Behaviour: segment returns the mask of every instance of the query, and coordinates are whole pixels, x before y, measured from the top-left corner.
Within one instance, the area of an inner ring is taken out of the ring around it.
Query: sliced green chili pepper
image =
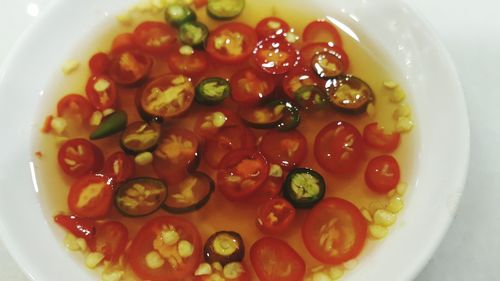
[[[220,103],[229,96],[230,92],[230,88],[229,84],[225,79],[216,77],[207,78],[200,82],[197,86],[195,90],[195,100],[199,103],[207,105],[212,105]]]
[[[208,239],[204,246],[204,253],[205,261],[209,263],[219,262],[222,266],[232,262],[238,262],[243,260],[245,252],[243,240],[240,234],[236,232],[230,231],[220,231],[211,235]]]
[[[123,132],[120,138],[120,145],[123,151],[125,151],[127,154],[136,155],[146,151],[153,152],[156,148],[160,139],[161,131],[161,125],[155,122],[148,122],[138,121],[128,125],[127,127]]]
[[[322,176],[317,172],[311,169],[305,168],[296,168],[290,171],[283,185],[284,198],[288,200],[295,208],[311,208],[323,198],[325,194],[326,188],[325,182]]]
[[[200,22],[186,22],[180,26],[179,31],[179,38],[182,43],[194,47],[202,48],[203,47],[208,36],[209,31],[207,26]]]
[[[325,91],[318,87],[313,85],[306,85],[301,87],[294,93],[295,99],[300,106],[302,108],[306,110],[315,110],[319,109],[323,107],[327,104],[327,99]]]
[[[351,75],[343,75],[334,78],[327,81],[326,86],[329,102],[336,109],[344,113],[357,114],[365,112],[368,104],[375,100],[375,96],[370,86],[366,82],[359,78]]]
[[[238,113],[241,119],[249,126],[256,129],[265,129],[276,128],[280,124],[282,119],[284,115],[284,111],[281,105],[272,106],[268,105],[259,105],[255,106],[240,106],[238,109]]]
[[[165,10],[165,20],[174,26],[177,27],[181,26],[184,23],[192,21],[195,21],[197,17],[195,12],[189,7],[184,5],[177,4],[173,4],[168,6]]]
[[[215,19],[222,20],[227,20],[232,19],[240,15],[243,10],[245,6],[245,0],[208,0],[207,8],[207,12],[209,16]]]
[[[267,105],[273,107],[273,111],[277,114],[278,112],[282,111],[283,116],[279,121],[276,126],[277,130],[286,131],[294,129],[300,124],[300,110],[295,106],[289,102],[281,101],[275,101]]]
[[[191,174],[178,184],[169,187],[169,196],[163,204],[161,208],[170,213],[179,214],[192,212],[201,209],[209,200],[215,189],[215,185],[211,177],[201,172],[195,172]]]
[[[115,206],[124,215],[132,217],[139,217],[148,215],[159,209],[167,197],[167,187],[164,182],[158,179],[147,177],[143,177],[139,178],[134,178],[126,181],[119,186],[115,196]]]
[[[121,131],[125,129],[127,124],[127,113],[123,111],[119,110],[113,113],[105,118],[97,128],[91,133],[89,139],[94,140],[104,138],[112,135]]]

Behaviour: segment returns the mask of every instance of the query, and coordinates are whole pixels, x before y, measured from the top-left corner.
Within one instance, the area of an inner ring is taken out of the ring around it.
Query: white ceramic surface
[[[442,236],[453,215],[465,175],[468,151],[468,130],[465,108],[458,80],[448,56],[427,27],[402,3],[390,0],[373,3],[350,1],[338,1],[346,4],[342,20],[368,34],[385,52],[400,71],[411,94],[420,142],[417,148],[419,156],[416,165],[417,177],[413,182],[413,191],[409,194],[407,207],[393,233],[379,245],[376,251],[364,257],[358,267],[346,280],[410,280],[426,262]],[[49,78],[62,62],[67,59],[66,55],[81,38],[81,33],[72,32],[79,29],[84,33],[95,28],[96,19],[111,15],[125,7],[133,1],[109,1],[105,3],[79,0],[70,2],[56,1],[23,38],[5,64],[0,80],[0,124],[9,138],[1,140],[5,153],[0,164],[0,233],[15,258],[34,280],[88,280],[88,272],[78,263],[74,261],[53,237],[47,218],[43,216],[36,194],[37,187],[31,180],[30,135],[34,118],[33,113]],[[60,20],[71,15],[71,20],[62,25]],[[436,117],[435,112],[445,112]]]

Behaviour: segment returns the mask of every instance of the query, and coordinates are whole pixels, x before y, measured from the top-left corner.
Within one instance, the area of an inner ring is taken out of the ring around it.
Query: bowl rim
[[[454,186],[453,192],[455,201],[452,205],[448,207],[447,213],[435,220],[440,220],[440,228],[433,230],[434,238],[430,241],[421,249],[416,257],[412,268],[405,272],[401,280],[410,280],[415,277],[430,259],[444,237],[448,229],[451,224],[458,205],[458,201],[466,182],[470,153],[470,131],[467,110],[463,93],[459,77],[451,57],[441,42],[440,42],[436,33],[424,17],[412,8],[406,3],[400,1],[386,0],[390,5],[395,5],[404,10],[416,19],[432,40],[432,45],[442,58],[451,78],[455,82],[455,87],[458,91],[455,96],[460,116],[461,125],[459,134],[463,137],[460,144],[460,150],[457,154],[461,157],[461,161],[457,163],[455,169],[459,172],[456,179],[454,179],[452,186]],[[65,5],[62,0],[48,2],[46,8],[35,21],[35,23],[26,30],[13,47],[11,52],[6,58],[0,73],[0,90],[5,89],[5,85],[10,77],[7,72],[14,67],[16,63],[23,54],[27,44],[32,40],[33,35],[50,16],[53,13]],[[31,280],[48,280],[41,277],[46,275],[38,264],[31,262],[28,254],[23,250],[22,241],[16,240],[16,233],[12,231],[9,224],[6,219],[8,213],[0,212],[0,237],[5,243],[6,247],[14,259]],[[32,163],[28,166],[24,166],[24,171],[32,172],[34,168]],[[4,100],[5,94],[0,94],[0,100]],[[3,182],[3,176],[0,172],[0,182]],[[37,190],[36,180],[32,184]],[[136,2],[132,0],[127,0],[129,4]],[[43,222],[49,229],[48,222]],[[123,8],[127,4],[120,4]],[[21,134],[26,136],[26,131]],[[30,158],[28,154],[24,156]],[[42,209],[38,205],[37,209]],[[80,270],[83,272],[87,270]]]

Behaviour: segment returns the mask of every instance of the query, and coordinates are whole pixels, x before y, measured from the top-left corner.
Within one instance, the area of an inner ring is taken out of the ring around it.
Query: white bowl
[[[308,1],[307,8],[327,10],[357,33],[366,35],[359,38],[363,42],[369,42],[377,48],[382,60],[387,63],[408,91],[414,114],[416,140],[413,178],[409,181],[410,191],[406,196],[406,207],[389,236],[377,244],[376,249],[363,255],[357,268],[344,277],[346,281],[376,280],[407,281],[415,277],[431,256],[443,236],[453,217],[464,184],[468,161],[469,145],[469,130],[465,104],[458,77],[449,56],[428,25],[401,1],[389,0],[368,1],[364,0],[349,0],[327,1]],[[40,117],[34,113],[41,102],[50,81],[71,52],[81,47],[82,36],[87,36],[102,24],[114,22],[114,16],[134,4],[135,0],[84,0],[62,1],[53,2],[16,46],[0,76],[0,127],[2,131],[0,146],[3,150],[0,162],[0,233],[12,255],[32,280],[40,281],[67,280],[97,280],[94,274],[84,268],[81,261],[68,253],[61,244],[60,237],[55,237],[50,214],[44,213],[38,194],[38,187],[34,175],[32,140],[39,132]],[[297,5],[305,1],[287,0],[288,5]]]

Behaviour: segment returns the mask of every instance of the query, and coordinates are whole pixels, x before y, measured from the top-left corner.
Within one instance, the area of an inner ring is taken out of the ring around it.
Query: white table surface
[[[492,0],[406,0],[432,24],[453,57],[463,84],[468,107],[471,129],[471,158],[467,184],[457,214],[456,218],[439,248],[429,263],[415,281],[487,281],[500,280],[500,165],[498,160],[500,155],[500,126],[498,122],[500,115],[500,17],[498,13],[500,9],[500,2]],[[38,13],[42,11],[50,0],[0,0],[0,67],[21,32],[34,21]],[[4,246],[0,240],[0,281],[29,281],[10,257]],[[397,275],[397,267],[393,271]]]

